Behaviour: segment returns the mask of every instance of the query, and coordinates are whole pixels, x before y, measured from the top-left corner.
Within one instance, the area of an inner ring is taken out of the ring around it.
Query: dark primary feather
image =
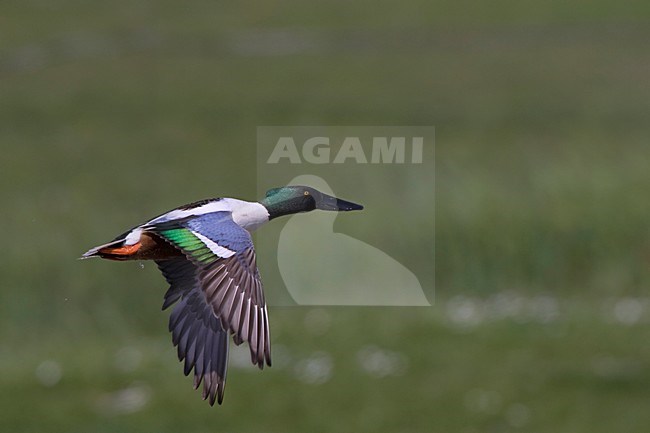
[[[212,306],[215,314],[219,317],[222,327],[232,332],[235,342],[239,344],[244,341],[249,342],[252,362],[262,368],[266,364],[271,366],[270,347],[270,333],[263,290],[256,264],[255,252],[252,248],[225,259],[221,259],[206,266],[198,268],[198,277],[205,294],[207,302]]]
[[[184,372],[187,376],[194,368],[194,387],[198,388],[203,381],[203,390],[202,395],[204,399],[209,398],[211,406],[217,401],[221,404],[224,394],[229,346],[228,332],[223,329],[218,319],[214,314],[212,308],[205,301],[204,296],[196,278],[194,266],[190,261],[184,258],[177,258],[170,260],[157,261],[158,266],[171,286],[166,293],[163,308],[164,310],[177,301],[169,320],[169,329],[172,334],[172,342],[177,347],[179,360],[185,361]]]

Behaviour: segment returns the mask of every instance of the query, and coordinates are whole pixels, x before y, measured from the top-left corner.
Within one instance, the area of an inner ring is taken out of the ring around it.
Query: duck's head
[[[266,196],[260,203],[269,211],[269,220],[280,216],[302,212],[308,212],[317,209],[331,211],[343,211],[362,210],[363,206],[325,194],[313,188],[305,186],[288,186],[284,187],[276,188],[267,191]]]

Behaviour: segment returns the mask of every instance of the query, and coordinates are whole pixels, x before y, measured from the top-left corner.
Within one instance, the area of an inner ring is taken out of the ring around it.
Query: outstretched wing
[[[170,284],[165,300],[164,308],[178,301],[170,318],[170,328],[181,359],[185,359],[186,375],[194,367],[196,388],[204,380],[204,395],[214,396],[211,390],[214,385],[221,401],[225,381],[226,365],[220,362],[221,357],[227,358],[227,338],[224,344],[222,334],[232,333],[234,341],[239,344],[245,341],[249,343],[252,362],[262,368],[266,364],[271,365],[268,315],[256,261],[254,247],[249,233],[234,222],[230,212],[220,211],[177,221],[163,222],[147,228],[183,252],[185,257],[156,262]],[[214,373],[214,381],[206,375]]]
[[[270,338],[268,316],[261,283],[256,267],[255,252],[250,248],[232,257],[222,259],[202,268],[199,273],[199,277],[206,299],[220,319],[222,326],[232,332],[235,344],[241,344],[244,340],[250,344],[251,361],[262,369],[265,363],[271,366],[270,345]]]
[[[227,367],[229,343],[228,332],[223,329],[219,320],[214,314],[212,309],[206,302],[198,280],[196,266],[189,260],[183,257],[173,259],[157,261],[158,266],[170,285],[165,295],[163,310],[176,303],[169,320],[169,329],[172,334],[173,344],[177,347],[179,360],[185,361],[184,372],[187,376],[194,368],[194,388],[197,389],[203,381],[202,398],[208,399],[212,406],[217,399],[220,405],[223,400]]]

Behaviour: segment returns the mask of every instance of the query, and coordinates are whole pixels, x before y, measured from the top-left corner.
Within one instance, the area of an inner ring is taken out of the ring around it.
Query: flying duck
[[[250,349],[251,361],[261,369],[266,365],[271,366],[270,339],[268,314],[250,232],[267,222],[280,216],[315,210],[340,211],[362,210],[363,206],[327,195],[307,186],[287,186],[269,190],[260,202],[251,202],[230,198],[216,198],[203,200],[179,207],[156,217],[116,237],[113,241],[93,248],[82,255],[82,259],[97,257],[113,260],[154,260],[170,286],[164,297],[163,310],[175,304],[169,319],[169,330],[180,361],[184,361],[184,374],[188,375],[194,369],[194,389],[203,383],[202,398],[211,404],[223,402],[229,347],[229,332],[237,345],[247,342]]]

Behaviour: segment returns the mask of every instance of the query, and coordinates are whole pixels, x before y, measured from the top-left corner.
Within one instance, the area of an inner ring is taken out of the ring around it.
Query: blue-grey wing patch
[[[233,221],[231,213],[223,211],[206,214],[187,221],[186,225],[190,230],[203,236],[214,242],[221,247],[239,253],[254,247],[249,232]]]

